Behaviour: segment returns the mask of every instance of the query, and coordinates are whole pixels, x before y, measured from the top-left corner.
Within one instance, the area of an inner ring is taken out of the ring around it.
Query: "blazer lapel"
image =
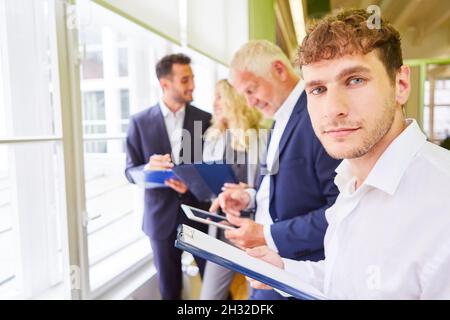
[[[303,91],[295,106],[281,138],[279,146],[279,156],[281,156],[283,151],[286,146],[293,131],[295,129],[299,122],[302,112],[304,112],[306,107],[306,93]]]
[[[294,108],[281,138],[279,146],[279,159],[281,158],[284,150],[294,130],[300,121],[303,112],[306,112],[305,107],[306,109],[306,93],[303,91]],[[274,187],[276,175],[270,175],[270,186],[269,201],[270,205],[269,210],[271,215],[275,215],[272,208],[274,192]]]

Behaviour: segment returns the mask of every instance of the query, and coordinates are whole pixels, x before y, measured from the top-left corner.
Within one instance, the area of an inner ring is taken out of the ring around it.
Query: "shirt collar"
[[[286,117],[289,118],[298,100],[304,89],[303,82],[299,80],[294,88],[286,99],[279,108],[274,115],[274,119],[275,121],[279,121]]]
[[[186,108],[185,106],[179,110],[175,113],[172,112],[167,106],[164,102],[163,99],[160,99],[159,103],[160,107],[162,113],[164,118],[165,118],[170,115],[177,117],[179,117],[184,116]]]
[[[426,137],[420,129],[416,121],[412,119],[406,119],[407,126],[403,132],[391,143],[378,160],[370,172],[363,185],[369,185],[392,195],[394,194],[407,168],[414,157],[426,141]],[[355,178],[352,174],[350,164],[346,158],[336,169],[337,174],[335,178],[335,184],[341,192],[348,193],[349,183],[354,183]]]

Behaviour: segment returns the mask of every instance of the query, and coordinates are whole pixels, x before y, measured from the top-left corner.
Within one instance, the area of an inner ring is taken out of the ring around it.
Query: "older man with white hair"
[[[289,61],[280,48],[268,41],[260,40],[249,42],[239,49],[234,56],[231,64],[230,81],[237,91],[245,96],[250,105],[262,111],[266,117],[273,118],[275,122],[267,150],[266,165],[263,169],[258,190],[229,189],[220,194],[210,209],[214,212],[220,205],[227,214],[228,221],[240,228],[233,230],[227,230],[225,236],[241,248],[251,248],[263,245],[268,246],[283,256],[298,260],[309,260],[316,261],[324,258],[323,239],[327,226],[324,213],[335,201],[338,191],[334,183],[335,170],[339,163],[327,154],[314,133],[306,106],[307,101],[302,82]],[[252,294],[251,299],[278,299],[282,296],[274,291],[255,290]],[[256,207],[255,221],[239,216],[241,210]]]

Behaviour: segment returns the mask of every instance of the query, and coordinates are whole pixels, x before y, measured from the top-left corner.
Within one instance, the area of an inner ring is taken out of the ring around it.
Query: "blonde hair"
[[[248,71],[258,76],[264,77],[270,75],[271,75],[271,67],[273,62],[280,61],[284,64],[286,68],[293,71],[294,70],[291,62],[281,49],[273,43],[267,40],[252,40],[243,45],[233,56],[230,66],[230,79],[234,78],[234,72],[239,71]]]
[[[252,129],[256,129],[257,133],[263,121],[263,114],[255,108],[248,106],[245,98],[236,91],[226,79],[222,79],[216,85],[216,89],[221,97],[222,108],[221,109],[221,116],[224,121],[219,120],[215,115],[213,115],[212,122],[212,128],[216,129],[209,132],[220,132],[220,134],[224,134],[228,128],[230,129],[231,137],[231,145],[233,149],[240,151],[248,150],[249,146],[249,140],[246,134],[247,130]]]

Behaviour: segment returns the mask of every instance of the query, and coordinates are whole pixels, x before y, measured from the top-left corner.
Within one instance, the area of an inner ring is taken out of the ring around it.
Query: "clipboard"
[[[136,184],[142,188],[148,189],[161,188],[170,188],[164,182],[169,179],[177,179],[183,181],[187,186],[190,192],[196,197],[198,201],[204,202],[208,202],[217,197],[224,183],[239,183],[230,165],[228,164],[206,163],[198,163],[196,164],[184,164],[176,166],[169,170],[143,170],[143,166],[138,169],[130,170],[130,174]]]
[[[185,183],[188,187],[190,192],[196,197],[198,201],[207,202],[217,197],[222,191],[221,189],[224,183],[239,183],[232,169],[231,165],[227,164],[207,163],[197,163],[195,164],[185,164],[176,166],[172,169],[175,175]]]
[[[241,250],[187,225],[180,225],[175,243],[175,247],[188,252],[201,258],[211,261],[224,267],[243,274],[264,283],[293,296],[293,297],[304,300],[321,300],[327,298],[315,288],[305,283],[298,277],[291,273],[285,271],[259,259],[247,255],[245,251]]]

